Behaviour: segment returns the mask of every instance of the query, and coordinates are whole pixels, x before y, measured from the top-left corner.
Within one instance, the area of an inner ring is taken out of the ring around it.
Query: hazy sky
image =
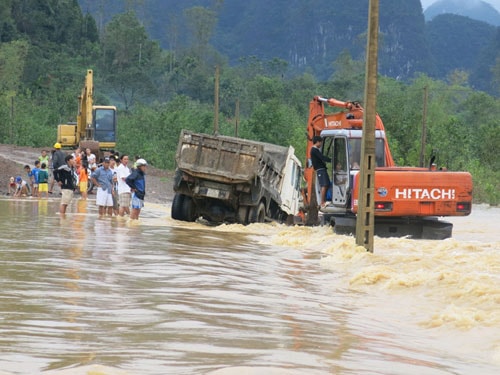
[[[488,3],[494,7],[496,8],[496,10],[500,12],[500,0],[482,0],[487,3]],[[424,10],[430,5],[434,3],[439,0],[421,0],[421,3]],[[481,0],[462,0],[467,4],[479,1]]]

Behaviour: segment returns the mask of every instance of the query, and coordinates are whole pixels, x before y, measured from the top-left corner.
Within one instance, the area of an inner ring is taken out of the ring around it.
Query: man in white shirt
[[[120,157],[121,163],[116,169],[118,184],[119,208],[119,216],[123,216],[126,214],[130,215],[131,191],[130,187],[125,183],[126,177],[130,175],[131,172],[128,166],[129,156],[124,154]]]

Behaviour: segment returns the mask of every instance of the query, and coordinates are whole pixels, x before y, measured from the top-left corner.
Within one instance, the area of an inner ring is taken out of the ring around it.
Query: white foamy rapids
[[[272,235],[272,243],[279,246],[296,248],[306,252],[320,252],[322,255],[320,263],[323,268],[335,272],[337,286],[379,297],[378,303],[387,305],[386,299],[395,304],[395,309],[400,308],[396,301],[409,303],[409,314],[420,318],[420,324],[427,327],[435,327],[449,325],[466,330],[478,326],[492,327],[500,325],[500,237],[497,232],[496,224],[500,221],[500,209],[477,205],[471,218],[454,218],[455,223],[454,236],[459,238],[468,237],[467,241],[453,238],[441,241],[415,240],[400,238],[374,238],[374,254],[368,253],[362,246],[356,246],[354,237],[335,235],[330,227],[287,227],[279,226],[269,227],[259,226],[260,234]],[[465,225],[469,221],[474,222],[475,226]]]

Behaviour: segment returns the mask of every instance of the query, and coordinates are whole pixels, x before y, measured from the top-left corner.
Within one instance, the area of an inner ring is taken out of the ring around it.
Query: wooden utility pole
[[[426,86],[424,87],[423,102],[422,127],[421,141],[420,162],[420,167],[424,167],[425,165],[425,156],[426,134],[426,125],[427,111],[428,91],[428,87]]]
[[[378,54],[379,3],[379,0],[369,0],[368,34],[367,41],[365,91],[365,107],[361,151],[361,160],[362,162],[360,172],[358,208],[356,226],[356,244],[365,247],[367,251],[373,252],[374,222],[374,182],[376,162],[375,155],[376,93],[377,88]]]
[[[214,135],[218,135],[219,133],[219,67],[218,65],[216,66],[215,77],[214,99]]]

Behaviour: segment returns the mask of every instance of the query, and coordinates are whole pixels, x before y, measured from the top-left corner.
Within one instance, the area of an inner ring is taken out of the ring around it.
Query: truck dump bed
[[[248,182],[257,177],[265,175],[273,180],[269,173],[279,175],[286,162],[288,154],[288,148],[234,137],[209,135],[182,130],[176,155],[176,161],[178,168],[194,177],[202,178],[224,183],[234,184]]]

